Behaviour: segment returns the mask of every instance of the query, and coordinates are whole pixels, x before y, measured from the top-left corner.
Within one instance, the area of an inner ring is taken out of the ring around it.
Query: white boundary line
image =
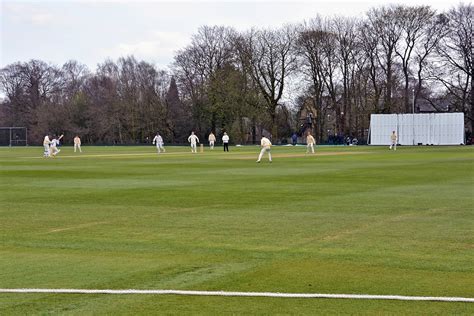
[[[123,290],[101,289],[50,289],[28,288],[20,289],[0,289],[0,293],[40,293],[63,294],[143,294],[166,295],[182,295],[205,296],[223,296],[246,297],[266,297],[289,298],[317,298],[340,299],[360,299],[383,300],[419,301],[461,302],[474,303],[474,298],[454,297],[440,297],[418,296],[384,295],[348,294],[331,294],[309,293],[289,293],[267,292],[250,292],[204,291],[182,290],[141,290],[131,289]]]

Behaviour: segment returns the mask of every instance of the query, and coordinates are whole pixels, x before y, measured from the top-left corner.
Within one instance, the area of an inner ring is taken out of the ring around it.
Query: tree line
[[[390,5],[370,9],[362,18],[320,16],[296,25],[286,25],[276,29],[252,29],[241,32],[226,26],[202,26],[192,37],[191,43],[177,52],[169,71],[160,70],[152,64],[130,56],[100,63],[94,73],[80,62],[71,60],[60,67],[40,60],[13,63],[0,70],[0,88],[6,97],[0,104],[0,126],[23,126],[29,129],[29,143],[40,143],[45,133],[65,133],[70,140],[76,134],[81,135],[84,142],[92,144],[128,144],[149,142],[158,130],[168,143],[184,143],[192,129],[202,138],[212,130],[218,134],[227,131],[234,143],[250,143],[266,132],[277,144],[295,132],[302,134],[307,127],[305,119],[311,114],[313,131],[319,143],[338,135],[348,135],[362,139],[366,137],[371,113],[406,113],[428,111],[461,111],[465,113],[466,126],[471,132],[474,126],[473,114],[473,4],[460,4],[446,12],[438,13],[429,6]]]

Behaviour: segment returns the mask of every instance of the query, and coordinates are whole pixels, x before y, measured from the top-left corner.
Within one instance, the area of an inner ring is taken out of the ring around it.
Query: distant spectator
[[[293,146],[296,146],[297,142],[297,139],[298,137],[296,133],[292,133],[294,134],[291,136]]]

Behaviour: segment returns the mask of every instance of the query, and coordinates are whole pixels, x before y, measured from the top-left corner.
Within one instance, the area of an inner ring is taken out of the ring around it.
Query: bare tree
[[[4,124],[13,125],[23,125],[27,126],[26,116],[29,110],[22,106],[26,101],[27,98],[26,93],[26,78],[20,74],[23,68],[22,63],[13,63],[0,70],[0,84],[1,90],[5,93],[7,100],[2,106],[4,109],[5,118],[3,118]]]
[[[196,128],[203,133],[207,122],[210,121],[212,131],[216,128],[219,115],[218,112],[223,110],[216,105],[215,100],[209,99],[209,83],[216,79],[216,74],[230,63],[233,57],[232,38],[234,37],[235,31],[231,28],[215,26],[211,27],[207,26],[202,26],[192,38],[192,43],[175,56],[174,67],[174,73],[178,84],[185,97],[184,100],[189,99],[192,105],[192,110]]]
[[[62,82],[60,79],[60,70],[54,66],[38,60],[32,60],[26,63],[18,63],[7,66],[1,70],[0,81],[1,89],[6,92],[9,101],[6,106],[11,119],[11,123],[17,125],[22,125],[30,128],[29,136],[32,141],[38,141],[42,138],[42,134],[47,132],[42,124],[38,125],[41,121],[39,119],[39,114],[45,111],[44,106],[53,102],[62,88]],[[47,119],[53,119],[52,116]]]
[[[336,36],[337,52],[337,57],[342,79],[342,103],[340,112],[345,114],[341,114],[341,131],[346,135],[350,134],[353,117],[353,103],[352,101],[354,96],[353,89],[353,80],[356,64],[356,57],[358,53],[358,45],[357,30],[358,24],[356,20],[352,18],[343,18],[335,18],[332,23],[334,32]]]
[[[371,111],[376,113],[383,112],[383,108],[381,108],[381,99],[383,91],[383,87],[384,77],[382,69],[378,65],[378,36],[373,30],[369,23],[365,22],[362,26],[359,31],[360,44],[365,56],[365,57],[360,65],[360,71],[364,71],[368,72],[368,79],[370,82],[371,89],[367,89],[366,97],[371,105]]]
[[[325,124],[327,114],[330,104],[323,101],[323,93],[327,91],[326,84],[328,82],[325,78],[327,74],[325,68],[324,61],[327,57],[323,47],[327,44],[326,37],[330,36],[321,17],[317,17],[304,24],[299,27],[299,34],[297,42],[298,53],[301,59],[302,71],[305,77],[310,79],[310,94],[313,102],[313,106],[318,112],[317,116],[319,131],[316,136],[320,142],[323,131],[322,129]],[[304,101],[299,102],[304,106]]]
[[[63,65],[61,69],[61,77],[64,83],[64,97],[67,99],[71,99],[77,93],[82,89],[86,79],[91,75],[86,65],[80,63],[74,60],[70,60]]]
[[[447,14],[449,31],[446,35],[439,43],[437,50],[444,62],[444,66],[445,72],[437,77],[443,84],[456,101],[455,107],[465,113],[467,118],[471,123],[471,129],[474,129],[474,96],[473,92],[474,84],[474,69],[473,44],[474,30],[473,26],[474,16],[474,7],[470,4],[460,4],[459,6],[450,10]]]
[[[121,111],[119,100],[118,88],[119,82],[119,69],[116,63],[107,59],[104,63],[98,65],[96,75],[89,80],[86,90],[90,100],[92,109],[100,119],[94,120],[91,125],[95,135],[89,141],[96,142],[117,143],[124,143],[126,140],[124,124],[123,120],[125,115]]]
[[[349,90],[350,88],[350,61],[353,57],[351,50],[353,49],[354,39],[348,39],[348,33],[353,32],[352,26],[344,31],[346,21],[339,19],[330,20],[326,19],[317,18],[312,20],[305,26],[303,26],[298,42],[305,70],[311,79],[311,83],[314,93],[315,106],[319,113],[318,118],[318,124],[323,124],[328,110],[331,110],[335,118],[335,133],[342,135],[346,132],[346,119],[349,115],[348,111],[350,106]]]
[[[367,31],[378,36],[378,43],[375,55],[379,65],[383,71],[385,75],[384,107],[382,112],[390,113],[393,103],[392,99],[394,72],[394,61],[396,54],[396,47],[398,44],[402,34],[401,29],[401,19],[403,12],[403,6],[385,6],[383,7],[370,9],[367,15],[368,20],[366,26]]]
[[[427,31],[427,27],[431,25],[431,21],[435,15],[435,11],[428,6],[418,6],[414,7],[399,7],[400,16],[398,17],[400,21],[400,30],[402,34],[400,45],[395,46],[395,51],[397,55],[401,60],[403,74],[405,82],[404,91],[404,106],[406,112],[411,112],[409,87],[410,83],[410,63],[412,59],[412,54],[418,41],[422,38]]]
[[[415,45],[415,56],[414,60],[416,64],[414,72],[416,73],[416,83],[413,100],[413,107],[416,108],[417,99],[418,101],[424,88],[423,84],[425,80],[431,80],[432,74],[429,73],[431,68],[433,68],[428,66],[433,63],[438,64],[436,57],[436,48],[438,47],[439,43],[446,35],[449,30],[447,26],[448,20],[444,14],[439,14],[432,17],[428,22],[417,45]]]
[[[250,52],[250,48],[246,37],[241,34],[236,33],[232,39],[234,52],[234,61],[236,69],[240,72],[240,77],[242,81],[242,88],[243,104],[242,108],[238,110],[238,118],[239,130],[241,134],[241,138],[244,139],[244,119],[251,119],[251,140],[253,144],[257,144],[257,134],[258,126],[261,122],[262,117],[265,112],[266,104],[258,84],[254,79],[252,66],[252,55]]]
[[[296,57],[293,51],[295,38],[294,29],[290,27],[286,27],[278,30],[253,30],[244,35],[244,40],[245,44],[240,47],[242,49],[241,54],[244,54],[249,62],[250,72],[252,77],[264,98],[265,102],[266,111],[270,118],[270,128],[273,137],[277,137],[276,118],[277,108],[282,97],[285,85],[285,80],[296,70]]]

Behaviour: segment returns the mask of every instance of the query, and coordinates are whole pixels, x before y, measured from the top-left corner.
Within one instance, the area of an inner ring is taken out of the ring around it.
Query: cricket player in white
[[[50,144],[50,152],[52,156],[56,156],[60,151],[61,150],[56,147],[59,145],[59,141],[62,139],[63,135],[62,135],[58,138],[54,137]]]
[[[397,141],[397,136],[395,131],[393,131],[390,137],[391,141],[391,144],[389,148],[391,150],[393,146],[394,150],[395,151],[396,151]]]
[[[194,134],[194,130],[188,138],[188,142],[190,142],[191,146],[192,153],[197,153],[197,143],[199,143],[199,138]]]
[[[164,144],[163,139],[159,133],[157,133],[152,142],[153,144],[157,144],[156,145],[158,155],[161,151],[166,152],[165,147],[164,149]]]
[[[211,132],[209,135],[208,139],[211,151],[213,148],[214,150],[214,146],[216,139],[215,135]]]
[[[51,155],[50,146],[51,142],[48,135],[47,134],[44,138],[43,144],[44,148],[44,153],[43,157],[50,157]]]
[[[315,142],[316,144],[314,137],[310,134],[312,133],[308,133],[306,139],[307,145],[307,149],[306,153],[309,153],[310,149],[312,151],[310,152],[314,154],[314,148]]]
[[[257,163],[260,163],[261,159],[266,151],[267,153],[268,151],[269,162],[272,162],[271,151],[271,142],[268,138],[264,137],[262,137],[261,141],[261,145],[262,149],[261,150],[258,158]]]
[[[82,153],[81,146],[81,140],[79,136],[77,134],[74,139],[74,151],[75,153],[77,149],[78,151]]]

